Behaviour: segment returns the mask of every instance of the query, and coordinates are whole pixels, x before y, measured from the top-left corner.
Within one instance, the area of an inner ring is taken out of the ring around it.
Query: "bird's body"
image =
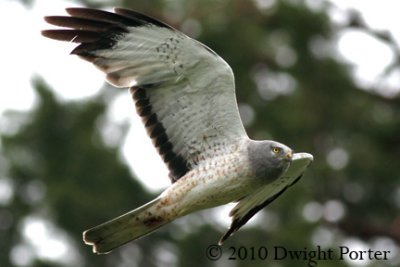
[[[249,143],[254,141],[243,139],[231,150],[205,161],[197,168],[190,171],[161,194],[161,201],[165,201],[165,203],[173,203],[177,206],[178,213],[174,214],[178,217],[200,210],[209,208],[237,201],[270,182],[275,180],[286,170],[289,165],[289,158],[280,166],[276,168],[276,172],[266,179],[256,173],[256,169],[252,168],[250,163],[251,159],[251,155],[249,155]]]
[[[131,10],[115,9],[115,13],[83,8],[68,8],[67,11],[72,17],[46,17],[46,21],[52,24],[69,28],[43,31],[43,35],[58,40],[73,41],[81,44],[71,52],[91,62],[106,74],[107,81],[117,87],[129,87],[138,113],[141,117],[151,139],[170,171],[171,186],[155,199],[144,205],[126,214],[84,232],[84,241],[91,246],[96,253],[106,253],[119,246],[147,234],[179,217],[201,210],[233,202],[238,202],[230,214],[233,219],[230,229],[220,240],[220,244],[236,231],[261,209],[273,201],[298,180],[312,160],[312,155],[305,153],[293,153],[291,149],[285,145],[271,140],[255,141],[248,137],[241,121],[237,106],[233,73],[228,64],[208,47],[190,38],[166,24]]]
[[[237,201],[253,193],[272,181],[276,181],[289,165],[289,159],[276,169],[274,173],[265,177],[251,167],[252,155],[248,148],[256,145],[256,141],[245,139],[239,141],[237,145],[227,150],[225,146],[215,146],[215,151],[219,151],[216,156],[205,161],[197,168],[190,171],[174,183],[153,201],[116,219],[87,231],[84,235],[86,243],[96,243],[97,251],[108,251],[113,249],[115,245],[121,245],[121,243],[110,242],[116,238],[119,242],[126,238],[126,242],[136,239],[153,231],[165,224],[185,215],[201,210],[218,206]],[[267,147],[271,144],[266,142]],[[283,145],[273,142],[277,145]]]

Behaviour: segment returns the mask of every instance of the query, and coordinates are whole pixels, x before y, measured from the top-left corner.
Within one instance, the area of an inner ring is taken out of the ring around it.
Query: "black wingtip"
[[[224,242],[238,230],[238,228],[234,227],[231,226],[228,230],[221,238],[218,243],[219,246],[222,246]]]
[[[99,33],[83,30],[70,30],[59,29],[55,30],[42,30],[41,33],[44,36],[48,38],[61,41],[65,41],[79,43],[85,43],[97,41],[99,38]]]
[[[80,43],[71,53],[82,57],[87,60],[92,61],[96,58],[95,51],[109,49],[113,47],[123,35],[129,32],[128,27],[138,27],[151,24],[161,27],[171,27],[155,19],[135,11],[120,8],[116,8],[114,13],[107,11],[89,8],[71,7],[65,9],[69,16],[47,16],[43,19],[48,23],[60,27],[64,29],[53,29],[40,31],[44,37],[61,41]]]
[[[228,232],[224,234],[218,242],[218,245],[221,246],[222,246],[226,239],[230,237],[230,235],[229,230]]]

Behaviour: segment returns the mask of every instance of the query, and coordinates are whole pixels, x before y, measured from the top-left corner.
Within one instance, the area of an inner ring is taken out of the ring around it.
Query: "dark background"
[[[343,10],[344,24],[334,24],[327,14],[331,4],[324,2],[317,8],[312,8],[303,1],[276,1],[269,8],[261,10],[251,1],[241,0],[167,1],[155,0],[151,1],[126,1],[95,5],[89,1],[79,1],[87,6],[105,8],[115,5],[132,8],[165,21],[209,46],[230,64],[235,74],[238,100],[249,136],[255,139],[275,139],[299,150],[314,154],[315,161],[302,180],[267,208],[255,216],[256,223],[244,227],[225,243],[221,260],[213,262],[206,258],[206,248],[217,241],[225,230],[217,224],[208,211],[187,216],[149,236],[104,256],[95,256],[81,240],[81,234],[84,229],[123,213],[152,199],[156,194],[147,192],[120,157],[120,146],[111,147],[103,141],[98,121],[102,119],[117,91],[105,85],[96,96],[80,101],[60,101],[46,82],[46,77],[35,77],[32,82],[39,100],[34,109],[27,113],[10,111],[0,118],[16,131],[1,135],[0,166],[0,181],[10,183],[14,193],[10,200],[0,205],[0,267],[21,266],[15,258],[26,256],[31,248],[33,257],[24,265],[37,267],[56,266],[252,266],[307,266],[307,261],[250,260],[227,260],[231,253],[229,246],[251,248],[282,246],[294,250],[315,249],[318,245],[325,249],[333,248],[336,258],[339,245],[346,245],[351,249],[391,250],[390,261],[370,261],[367,266],[399,266],[400,220],[400,187],[399,183],[400,135],[400,95],[387,96],[381,93],[384,89],[378,84],[363,89],[353,81],[351,67],[342,61],[335,47],[337,35],[348,29],[359,30],[382,42],[392,49],[395,57],[393,64],[382,70],[383,76],[399,69],[400,56],[398,47],[388,32],[371,29],[365,25],[361,16],[356,10]],[[43,218],[58,229],[53,235],[69,245],[74,253],[59,261],[36,256],[35,248],[24,240],[23,225],[36,216]],[[331,260],[318,262],[318,266],[327,267],[353,266],[355,262]],[[115,129],[124,135],[128,126],[115,124]],[[33,2],[24,1],[28,7]],[[199,25],[202,30],[196,34]]]

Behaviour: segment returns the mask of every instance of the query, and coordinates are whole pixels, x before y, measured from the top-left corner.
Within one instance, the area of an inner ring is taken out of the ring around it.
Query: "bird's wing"
[[[117,87],[130,87],[138,113],[142,118],[148,133],[162,158],[169,168],[172,182],[174,182],[200,162],[213,154],[215,148],[247,136],[239,115],[235,94],[234,77],[231,69],[227,63],[209,48],[169,26],[157,20],[131,10],[116,8],[115,13],[85,8],[67,8],[68,16],[52,16],[44,18],[48,23],[70,29],[43,30],[42,35],[53,39],[81,43],[71,52],[91,62],[106,74],[107,81]]]
[[[231,210],[230,215],[232,218],[232,222],[230,227],[226,234],[220,239],[219,243],[221,244],[241,227],[259,211],[272,202],[282,194],[288,188],[297,182],[302,176],[307,167],[310,165],[313,160],[313,155],[306,153],[294,153],[291,164],[287,171],[279,178],[273,182],[261,188],[255,193],[242,198],[235,207]]]

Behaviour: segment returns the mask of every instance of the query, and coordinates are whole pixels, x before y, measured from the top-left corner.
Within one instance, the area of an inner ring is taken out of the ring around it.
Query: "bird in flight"
[[[71,53],[91,62],[106,74],[106,80],[115,87],[129,88],[137,110],[152,141],[169,170],[169,176],[172,184],[156,198],[146,204],[123,215],[85,231],[83,237],[85,243],[92,246],[95,253],[106,253],[128,242],[139,238],[178,218],[197,211],[233,202],[237,203],[229,214],[232,218],[231,226],[219,241],[220,245],[241,227],[260,210],[269,204],[300,179],[303,173],[313,160],[312,154],[304,153],[294,153],[288,146],[271,140],[258,141],[248,138],[240,118],[235,93],[234,75],[229,65],[211,49],[161,21],[129,9],[115,8],[114,13],[95,9],[83,8],[66,8],[68,16],[47,16],[44,20],[53,25],[65,27],[41,31],[44,36],[52,39],[79,43]]]

